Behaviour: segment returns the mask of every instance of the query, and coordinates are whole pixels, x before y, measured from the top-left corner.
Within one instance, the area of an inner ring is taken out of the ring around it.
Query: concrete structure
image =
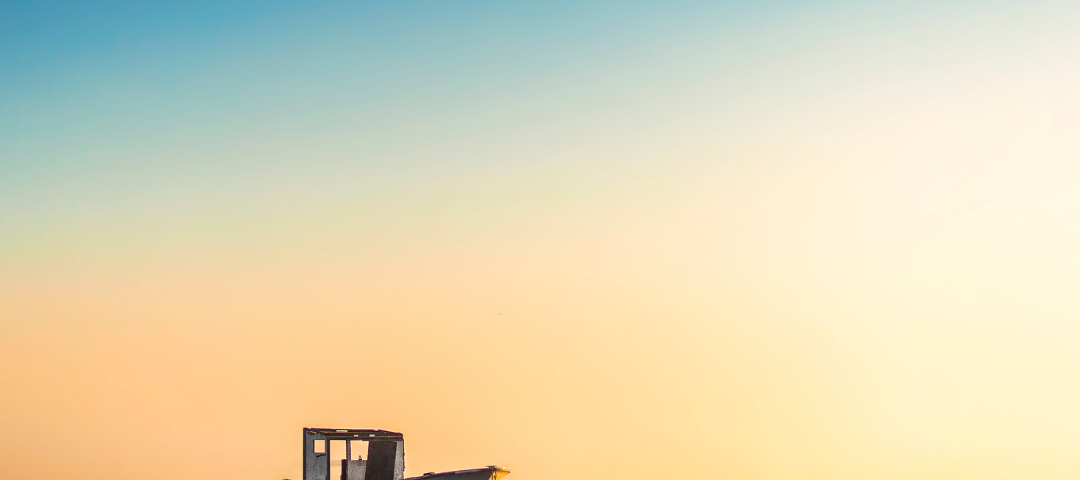
[[[402,434],[383,430],[304,428],[303,433],[303,480],[331,480],[331,442],[344,442],[345,454],[341,461],[340,480],[403,480],[404,468],[404,442]],[[485,468],[437,473],[432,472],[407,480],[498,480],[510,471],[496,466],[490,466]],[[367,442],[367,460],[358,455],[354,459],[352,451],[354,442]]]
[[[331,470],[331,441],[344,441],[346,453],[342,461],[341,480],[403,480],[404,466],[403,434],[381,430],[369,430],[306,428],[303,431],[303,480],[338,480],[329,478]],[[367,442],[367,460],[360,457],[353,458],[352,448],[354,442]]]

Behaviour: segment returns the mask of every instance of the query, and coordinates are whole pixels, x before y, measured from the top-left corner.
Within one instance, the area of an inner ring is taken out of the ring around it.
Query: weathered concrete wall
[[[304,431],[304,442],[303,457],[304,463],[303,480],[329,480],[329,443],[324,436],[310,432]],[[315,453],[315,444],[317,441],[322,443],[323,453]]]
[[[342,459],[342,480],[365,480],[366,465],[368,461],[360,460],[354,460]]]
[[[403,441],[369,441],[368,446],[368,455],[366,475],[364,480],[402,480],[404,471],[404,452]]]

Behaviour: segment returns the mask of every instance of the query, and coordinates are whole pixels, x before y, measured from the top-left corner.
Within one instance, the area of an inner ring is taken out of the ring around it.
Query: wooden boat
[[[435,473],[436,472],[430,472],[418,477],[413,477],[404,480],[498,480],[510,472],[509,470],[496,466],[489,466],[484,468]]]

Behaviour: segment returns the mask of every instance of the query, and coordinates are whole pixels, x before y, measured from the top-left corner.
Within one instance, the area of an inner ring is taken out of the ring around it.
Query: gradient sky
[[[0,433],[0,477],[7,479],[299,479],[301,427],[381,428],[405,433],[407,475],[496,464],[512,469],[509,480],[707,478],[742,480],[1076,479],[1080,468],[1080,98],[1080,3],[1059,1],[705,2],[681,1],[161,1],[0,1]]]

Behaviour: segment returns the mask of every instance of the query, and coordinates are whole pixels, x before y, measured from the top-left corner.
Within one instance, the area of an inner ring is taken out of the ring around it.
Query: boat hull
[[[485,468],[436,473],[428,473],[418,477],[413,477],[405,480],[498,480],[505,475],[509,473],[509,470],[495,466],[490,466]]]

